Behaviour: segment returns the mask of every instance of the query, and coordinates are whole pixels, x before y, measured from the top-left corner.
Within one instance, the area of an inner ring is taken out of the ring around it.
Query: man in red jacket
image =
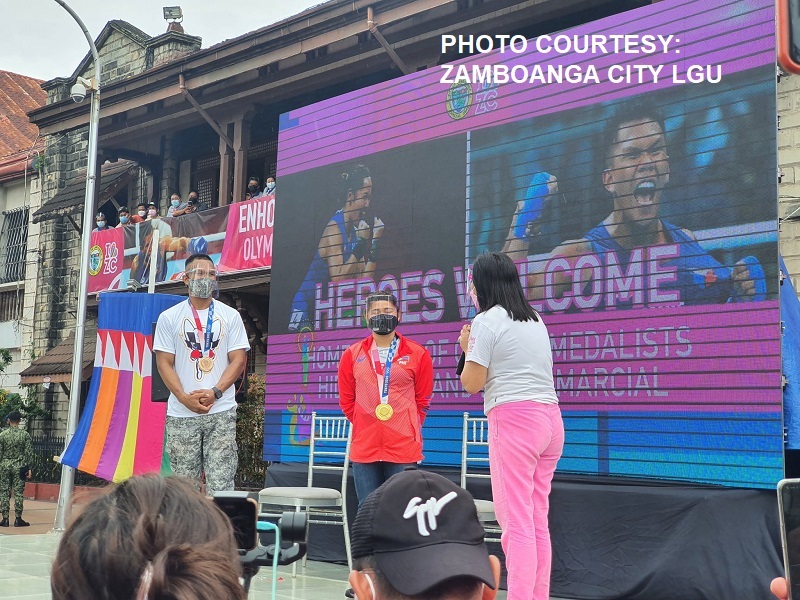
[[[374,293],[367,298],[364,317],[372,334],[351,346],[343,353],[338,370],[338,380],[340,405],[345,415],[352,424],[353,432],[350,458],[353,464],[353,472],[359,507],[370,493],[395,474],[423,459],[421,428],[428,409],[433,388],[433,372],[431,356],[423,346],[406,338],[395,331],[400,317],[396,296],[385,293]]]

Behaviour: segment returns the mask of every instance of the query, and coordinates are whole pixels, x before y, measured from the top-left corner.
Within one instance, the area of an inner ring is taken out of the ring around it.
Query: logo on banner
[[[119,252],[118,251],[118,247],[116,242],[105,243],[105,257],[103,261],[104,266],[103,270],[103,274],[116,273],[117,269],[117,264]]]
[[[471,84],[467,83],[452,83],[447,92],[446,107],[449,115],[452,119],[457,120],[464,118],[468,114],[473,102],[473,92]]]
[[[95,276],[99,273],[104,262],[104,257],[102,249],[100,245],[95,245],[90,248],[89,257],[89,269],[90,275]]]

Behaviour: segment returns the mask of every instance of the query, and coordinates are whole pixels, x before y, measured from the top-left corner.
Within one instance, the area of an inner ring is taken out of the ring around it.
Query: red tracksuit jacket
[[[389,386],[389,403],[395,411],[389,421],[380,421],[374,412],[380,401],[377,378],[371,354],[372,335],[352,345],[343,353],[338,370],[338,381],[340,405],[345,415],[352,423],[353,433],[350,457],[352,461],[365,463],[380,461],[395,463],[411,463],[423,460],[421,427],[428,409],[433,388],[433,370],[431,357],[423,346],[396,333],[399,342],[392,364]]]

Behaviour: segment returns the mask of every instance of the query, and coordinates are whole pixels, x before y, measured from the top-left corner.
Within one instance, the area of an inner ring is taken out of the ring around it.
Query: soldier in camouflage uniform
[[[21,479],[22,468],[26,468],[26,479],[30,479],[31,475],[30,466],[33,452],[31,438],[27,431],[19,428],[21,415],[18,411],[14,411],[7,416],[9,427],[0,433],[0,511],[3,517],[0,523],[0,527],[8,527],[9,523],[11,491],[13,487],[16,519],[14,523],[14,527],[22,527],[30,525],[22,519],[25,479]]]

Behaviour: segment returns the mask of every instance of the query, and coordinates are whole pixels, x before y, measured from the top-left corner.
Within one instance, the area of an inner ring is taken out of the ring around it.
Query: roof
[[[38,223],[62,215],[82,213],[85,195],[86,177],[85,171],[72,179],[49,200],[42,205],[33,215],[33,222]],[[102,205],[128,184],[136,174],[138,169],[138,163],[120,159],[118,162],[102,164],[100,180],[100,189],[98,193],[98,205]]]
[[[128,22],[121,20],[112,20],[107,22],[103,29],[96,39],[95,44],[99,51],[113,32],[115,30],[126,36],[136,43],[143,47],[153,37]],[[84,57],[68,79],[72,80],[88,69],[89,65],[92,64],[93,56],[90,50]],[[63,82],[64,78],[57,78],[47,82],[43,87],[46,89],[53,87],[53,83],[57,84]]]
[[[29,77],[6,71],[0,71],[0,162],[7,162],[1,159],[18,154],[24,154],[28,152],[39,134],[37,126],[29,121],[27,113],[45,105],[47,96],[46,92],[41,88],[42,80]]]
[[[189,43],[201,44],[201,38],[176,31],[169,31],[156,36],[152,36],[124,20],[112,20],[107,23],[94,41],[99,52],[114,31],[118,31],[139,45],[144,48],[162,43],[168,40],[177,40]],[[93,61],[93,54],[89,50],[69,77],[57,77],[43,83],[42,87],[46,90],[76,79],[80,75],[88,70]]]
[[[67,338],[38,358],[33,361],[31,365],[20,373],[21,384],[39,384],[44,383],[44,378],[49,376],[52,383],[63,383],[72,381],[72,363],[74,352],[75,334],[73,330]],[[87,324],[85,329],[83,358],[82,381],[86,380],[91,374],[94,362],[97,334],[96,325]]]

